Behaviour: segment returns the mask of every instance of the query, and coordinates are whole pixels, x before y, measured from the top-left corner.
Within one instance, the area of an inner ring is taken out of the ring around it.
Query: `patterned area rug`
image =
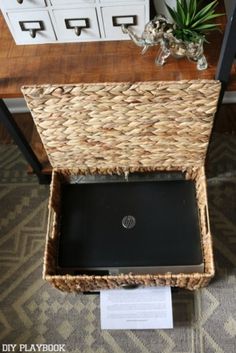
[[[208,162],[208,190],[211,225],[214,236],[214,250],[217,273],[215,278],[207,288],[193,292],[183,291],[173,294],[174,322],[174,330],[120,331],[100,331],[99,300],[98,295],[84,295],[64,294],[53,288],[41,279],[43,254],[47,220],[47,203],[49,191],[48,186],[39,186],[35,177],[27,176],[25,172],[25,163],[15,146],[0,146],[0,214],[0,344],[18,344],[15,352],[19,352],[19,344],[65,344],[66,352],[75,353],[124,353],[128,352],[143,353],[236,353],[236,176],[236,137],[231,135],[215,135],[211,145]]]

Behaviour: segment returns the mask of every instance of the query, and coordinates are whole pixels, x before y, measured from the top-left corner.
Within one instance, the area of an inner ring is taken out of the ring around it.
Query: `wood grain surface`
[[[20,89],[21,85],[44,84],[60,84],[100,82],[119,82],[124,81],[129,82],[161,80],[208,79],[214,79],[223,35],[223,32],[213,32],[208,38],[210,43],[205,45],[205,53],[210,67],[204,71],[197,71],[195,63],[188,61],[186,58],[177,60],[173,58],[169,58],[167,63],[162,67],[158,67],[154,64],[154,60],[157,53],[157,47],[151,47],[145,55],[141,55],[141,49],[130,41],[117,41],[101,42],[31,45],[16,45],[1,14],[0,17],[0,58],[1,62],[0,69],[0,97],[9,98],[22,97]],[[229,89],[233,90],[236,89],[236,68],[233,67]],[[225,19],[221,18],[223,28]]]

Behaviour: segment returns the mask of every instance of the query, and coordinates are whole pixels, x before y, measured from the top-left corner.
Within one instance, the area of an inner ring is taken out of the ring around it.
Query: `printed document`
[[[100,294],[101,328],[104,329],[168,329],[173,328],[173,315],[172,308],[171,287],[146,287],[148,288],[126,289],[102,290]]]

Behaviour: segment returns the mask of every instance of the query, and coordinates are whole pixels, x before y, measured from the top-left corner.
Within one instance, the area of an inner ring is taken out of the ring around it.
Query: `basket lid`
[[[221,86],[219,81],[210,80],[177,81],[125,83],[110,83],[63,85],[51,85],[29,86],[21,88],[36,125],[52,166],[57,169],[72,169],[79,168],[85,171],[128,170],[136,170],[154,168],[175,169],[200,166],[204,164],[208,144]]]

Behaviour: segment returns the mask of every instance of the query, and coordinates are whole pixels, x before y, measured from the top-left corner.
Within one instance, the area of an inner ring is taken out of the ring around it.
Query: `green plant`
[[[204,6],[203,5],[203,0],[176,0],[176,9],[172,9],[171,7],[166,4],[166,6],[175,24],[174,29],[174,34],[176,38],[184,41],[191,42],[197,42],[201,39],[205,40],[205,34],[209,31],[218,29],[219,25],[220,24],[212,23],[212,20],[217,17],[224,15],[215,13],[215,10],[218,4],[218,0],[215,0]]]

